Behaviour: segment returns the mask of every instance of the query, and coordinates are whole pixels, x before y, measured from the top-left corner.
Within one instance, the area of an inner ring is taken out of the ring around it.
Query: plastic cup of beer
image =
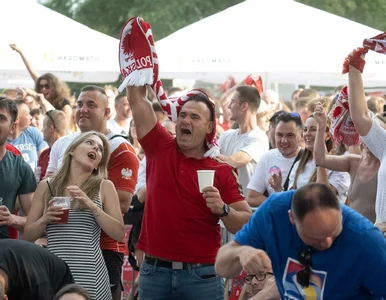
[[[55,223],[60,224],[66,224],[68,223],[68,219],[71,202],[72,197],[54,197],[53,206],[58,206],[62,207],[63,214],[57,217],[61,219]]]
[[[213,187],[215,170],[197,170],[199,187],[199,191],[202,192],[202,191],[205,187],[212,186]]]

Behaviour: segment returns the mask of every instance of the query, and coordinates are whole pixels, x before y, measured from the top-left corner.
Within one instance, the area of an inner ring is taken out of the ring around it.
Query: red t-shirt
[[[37,165],[37,166],[41,168],[40,180],[42,180],[45,176],[49,161],[50,157],[51,148],[47,148],[40,154],[39,159]]]
[[[241,187],[238,182],[236,170],[229,165],[219,160],[210,158],[195,159],[185,157],[178,149],[177,143],[172,137],[159,123],[140,141],[145,152],[147,161],[146,171],[147,181],[147,196],[140,237],[136,247],[150,255],[174,261],[197,263],[214,263],[218,249],[221,245],[221,238],[219,222],[219,218],[213,214],[207,206],[202,194],[199,192],[197,170],[215,170],[214,186],[219,190],[223,201],[228,204],[244,200]]]
[[[108,179],[112,181],[117,191],[125,191],[133,194],[136,186],[138,172],[139,162],[134,149],[131,144],[121,137],[117,137],[110,140],[107,134],[110,144],[111,150],[111,154],[108,166]],[[109,237],[106,233],[102,231],[100,242],[102,250],[111,250],[116,252],[125,253],[125,243],[122,241],[118,242]]]

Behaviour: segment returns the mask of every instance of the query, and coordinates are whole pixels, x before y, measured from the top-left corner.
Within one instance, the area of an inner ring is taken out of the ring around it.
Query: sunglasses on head
[[[244,277],[244,282],[249,285],[251,285],[254,277],[258,281],[264,281],[266,279],[267,275],[275,275],[271,272],[264,272],[266,273],[261,273],[248,275]]]
[[[49,89],[50,88],[49,84],[39,84],[39,88],[40,90],[44,88]]]
[[[298,259],[300,263],[305,267],[301,270],[297,272],[296,277],[298,283],[303,287],[309,287],[310,278],[311,272],[311,255],[312,249],[313,248],[309,247],[308,248],[300,251]]]
[[[53,128],[56,129],[56,127],[53,117],[52,119],[51,113],[53,110],[49,111],[46,112],[46,116],[48,116],[51,121],[53,125]]]

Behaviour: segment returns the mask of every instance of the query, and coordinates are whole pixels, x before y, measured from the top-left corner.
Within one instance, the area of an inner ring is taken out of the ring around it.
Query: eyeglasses
[[[44,88],[49,89],[50,87],[50,85],[48,84],[40,84],[38,85],[39,89],[40,90]]]
[[[309,247],[307,249],[300,251],[298,259],[300,263],[305,267],[301,270],[297,272],[296,277],[298,283],[303,287],[309,287],[309,284],[311,272],[311,255],[312,249],[313,248]]]
[[[261,273],[248,275],[244,277],[244,282],[249,285],[251,285],[254,277],[258,281],[264,281],[266,279],[267,275],[275,275],[271,272],[267,272],[265,273]]]
[[[47,115],[52,122],[54,130],[55,128],[56,130],[56,126],[54,120],[51,115],[50,113],[55,110],[50,110],[52,111],[47,111],[46,113],[46,117]]]

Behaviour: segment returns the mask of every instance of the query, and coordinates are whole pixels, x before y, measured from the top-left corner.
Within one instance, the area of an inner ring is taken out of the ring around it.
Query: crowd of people
[[[349,71],[349,102],[352,121],[361,137],[361,144],[356,146],[334,143],[331,115],[342,87],[330,95],[321,95],[314,89],[297,89],[288,101],[282,101],[275,91],[257,89],[254,74],[238,84],[231,77],[217,90],[195,90],[193,94],[177,88],[167,90],[168,97],[187,95],[175,122],[170,119],[147,86],[127,86],[125,93],[119,93],[115,86],[84,85],[77,97],[72,96],[66,83],[52,73],[38,75],[20,48],[12,43],[11,48],[19,54],[35,83],[35,89],[18,88],[2,91],[0,104],[0,299],[73,299],[117,300],[122,298],[122,269],[126,245],[124,241],[124,221],[137,202],[145,206],[134,256],[140,268],[134,298],[143,300],[164,299],[228,299],[233,285],[224,285],[224,278],[243,278],[241,299],[380,299],[386,295],[383,279],[386,274],[386,193],[381,181],[384,176],[386,131],[384,111],[385,99],[365,95],[360,72],[352,66]],[[215,170],[213,184],[200,191],[197,176],[198,170]],[[58,197],[69,198],[68,210],[56,202]],[[229,233],[232,241],[222,246],[223,232]]]

